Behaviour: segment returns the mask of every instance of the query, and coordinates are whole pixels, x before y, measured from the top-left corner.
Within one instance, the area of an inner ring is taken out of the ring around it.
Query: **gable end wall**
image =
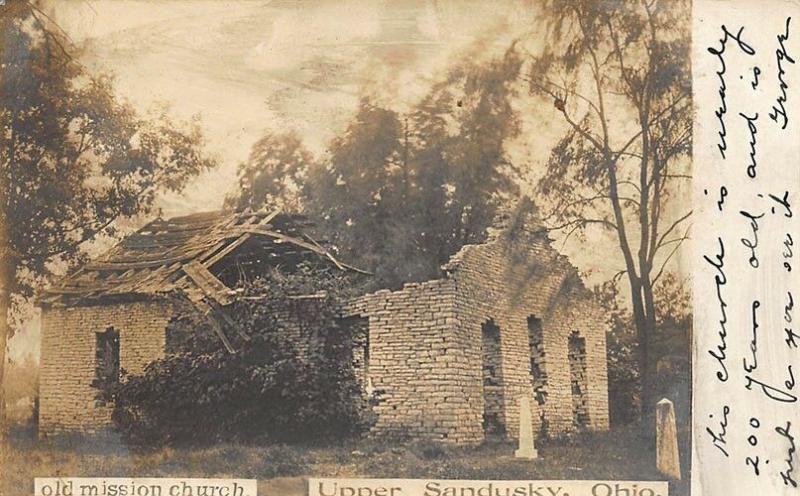
[[[459,324],[458,334],[471,364],[481,364],[481,325],[490,319],[500,328],[500,340],[504,411],[503,419],[509,439],[518,437],[520,397],[526,396],[531,399],[534,432],[539,432],[543,416],[549,435],[573,431],[572,393],[567,347],[568,337],[574,330],[586,339],[587,356],[586,371],[588,380],[587,405],[589,412],[589,430],[604,430],[608,429],[608,393],[605,332],[606,317],[598,305],[589,297],[567,288],[576,270],[542,238],[523,236],[512,239],[502,236],[490,243],[466,246],[454,258],[450,277],[456,281],[456,312]],[[548,395],[544,405],[539,406],[534,395],[531,373],[528,316],[541,319]],[[472,416],[483,418],[483,390],[478,388],[469,402],[480,407]]]
[[[356,299],[346,313],[369,318],[369,377],[380,398],[372,410],[378,420],[372,432],[381,435],[407,436],[463,444],[474,444],[484,440],[483,421],[484,405],[482,325],[491,319],[499,328],[502,393],[501,417],[509,438],[517,438],[519,429],[519,400],[523,395],[531,398],[534,433],[539,431],[544,417],[550,435],[574,431],[572,387],[567,343],[573,330],[586,340],[586,366],[587,388],[585,402],[591,431],[608,429],[608,393],[605,332],[606,315],[587,293],[570,287],[570,279],[576,275],[576,270],[541,238],[512,240],[501,238],[490,243],[465,247],[454,257],[447,278],[408,285],[397,291],[382,290]],[[541,319],[548,397],[542,408],[534,399],[527,323],[529,315]]]

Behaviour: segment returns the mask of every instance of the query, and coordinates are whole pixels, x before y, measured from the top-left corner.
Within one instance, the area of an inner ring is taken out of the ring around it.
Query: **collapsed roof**
[[[225,304],[230,291],[213,273],[215,265],[224,263],[226,258],[253,259],[273,265],[295,265],[305,260],[321,260],[342,270],[358,270],[339,261],[302,230],[310,225],[303,216],[272,211],[246,211],[240,212],[214,211],[167,219],[154,220],[120,242],[104,255],[58,281],[46,291],[40,301],[44,304],[74,304],[132,295],[152,295],[181,290],[190,294],[199,291],[206,293],[211,292]]]
[[[235,351],[225,332],[224,327],[233,329],[245,340],[250,339],[223,308],[232,303],[236,294],[225,282],[225,272],[243,271],[242,266],[252,266],[261,271],[271,267],[286,267],[290,269],[308,261],[334,266],[341,270],[363,271],[342,263],[302,230],[310,225],[302,215],[248,210],[242,212],[216,211],[196,214],[164,220],[157,219],[124,239],[103,256],[85,265],[59,281],[46,291],[40,301],[40,305],[90,305],[112,300],[160,295],[178,291],[185,295],[204,315],[229,352]]]

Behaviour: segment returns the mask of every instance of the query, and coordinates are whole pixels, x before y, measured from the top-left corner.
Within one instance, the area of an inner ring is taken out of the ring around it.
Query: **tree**
[[[678,182],[689,177],[687,170],[691,151],[691,93],[689,59],[689,6],[683,1],[646,0],[623,2],[552,0],[546,4],[546,44],[530,66],[530,88],[536,94],[550,98],[568,130],[552,152],[538,190],[551,206],[546,216],[550,228],[564,230],[567,236],[593,226],[612,232],[616,236],[628,280],[639,351],[638,363],[642,373],[645,410],[653,406],[648,396],[655,371],[648,357],[649,341],[656,328],[656,305],[653,288],[665,272],[665,267],[687,237],[690,213],[669,202],[678,190]]]
[[[159,191],[177,191],[201,171],[212,167],[213,162],[201,152],[203,141],[197,120],[184,130],[177,129],[164,112],[149,119],[139,118],[130,106],[120,102],[114,94],[112,79],[108,76],[91,74],[76,60],[77,52],[66,35],[34,2],[14,0],[1,7],[3,38],[0,55],[2,78],[0,82],[0,292],[0,364],[4,364],[7,341],[13,331],[8,322],[13,301],[31,297],[36,287],[58,268],[75,260],[85,243],[100,234],[113,234],[115,220],[150,211]],[[0,394],[0,426],[4,418],[4,396]],[[4,368],[0,365],[0,385]]]
[[[299,211],[303,208],[301,190],[305,178],[314,163],[313,155],[304,147],[301,139],[295,131],[280,133],[267,133],[254,144],[247,161],[240,164],[238,169],[239,187],[237,193],[226,197],[226,205],[238,209],[250,208],[257,209],[263,206],[278,207],[288,211]]]
[[[691,379],[691,333],[692,317],[689,292],[686,286],[687,281],[679,277],[673,272],[666,272],[654,288],[656,304],[656,333],[652,341],[650,358],[659,364],[659,380],[652,386],[658,397],[666,397],[674,401],[678,418],[690,421]],[[612,279],[594,288],[594,295],[610,315],[610,325],[607,335],[609,389],[609,413],[612,424],[626,424],[636,420],[641,410],[642,395],[639,370],[636,364],[638,344],[636,339],[632,311],[621,296],[618,279]]]
[[[515,83],[522,65],[519,55],[512,46],[503,56],[486,62],[461,62],[450,69],[446,79],[436,84],[411,114],[413,134],[415,171],[427,199],[423,204],[422,214],[436,236],[429,237],[428,253],[432,254],[437,268],[464,245],[483,241],[497,214],[519,196],[520,172],[506,156],[506,143],[517,137],[520,131],[519,118],[511,103],[516,96]]]
[[[251,160],[240,170],[241,194],[230,203],[252,206],[269,203],[289,192],[290,204],[298,205],[319,222],[319,232],[350,262],[375,273],[372,283],[376,287],[396,287],[405,282],[425,280],[437,276],[443,263],[466,243],[482,242],[501,205],[517,194],[517,172],[506,158],[505,143],[519,134],[518,118],[510,105],[521,61],[516,51],[510,50],[504,56],[486,62],[462,61],[452,66],[441,81],[434,85],[423,99],[406,114],[381,106],[368,98],[362,99],[355,116],[345,130],[330,143],[327,161],[309,166],[299,142],[267,136],[254,149]],[[288,177],[303,179],[303,187],[295,197],[296,188],[283,188]],[[277,166],[287,153],[291,158],[286,166]]]
[[[404,121],[397,112],[376,105],[367,99],[363,99],[353,120],[344,132],[330,143],[330,163],[311,172],[306,191],[309,208],[315,219],[319,219],[321,233],[341,252],[343,257],[357,265],[375,272],[377,279],[397,283],[401,263],[392,267],[384,262],[391,251],[410,262],[404,268],[409,269],[415,261],[414,235],[406,230],[407,224],[417,218],[413,204],[409,201],[411,185],[408,157],[409,148],[404,145]]]
[[[505,143],[519,134],[519,124],[511,104],[514,94],[514,84],[521,62],[516,52],[509,50],[504,56],[485,62],[461,61],[450,68],[443,80],[433,85],[427,95],[405,115],[379,107],[365,99],[352,125],[331,144],[331,166],[319,170],[312,185],[313,204],[320,217],[326,219],[328,237],[353,260],[376,272],[377,286],[396,287],[406,282],[435,278],[444,263],[465,244],[483,241],[499,209],[518,192],[517,171],[506,158]]]

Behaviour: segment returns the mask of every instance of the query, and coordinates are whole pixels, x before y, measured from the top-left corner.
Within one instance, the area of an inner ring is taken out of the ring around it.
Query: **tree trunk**
[[[654,356],[652,350],[652,340],[656,330],[655,299],[653,293],[652,283],[647,275],[642,284],[642,291],[644,303],[645,316],[644,325],[645,332],[644,339],[640,343],[646,350],[646,354],[648,358],[642,371],[642,390],[643,412],[645,417],[649,416],[654,410],[655,404],[660,398],[657,397],[658,392],[658,385],[656,380],[657,374],[657,357]]]
[[[649,339],[651,334],[646,313],[642,288],[642,284],[639,279],[634,276],[629,276],[629,280],[631,287],[631,302],[633,309],[633,314],[638,348],[637,353],[637,362],[640,376],[641,400],[641,411],[642,417],[646,417],[652,409],[652,402],[650,372]]]
[[[654,299],[651,282],[647,280],[637,281],[632,285],[631,293],[638,348],[638,354],[637,359],[640,377],[641,399],[641,417],[646,421],[651,417],[654,411],[657,393],[656,388],[656,365],[652,351],[652,339],[656,328]]]
[[[645,417],[653,410],[651,390],[651,371],[649,351],[649,343],[654,327],[650,325],[643,290],[643,285],[652,288],[648,273],[637,274],[636,262],[631,251],[624,225],[624,218],[618,192],[615,163],[606,157],[609,179],[610,197],[614,212],[619,244],[624,257],[629,282],[631,290],[631,296],[638,347],[638,364],[640,379],[642,416]]]

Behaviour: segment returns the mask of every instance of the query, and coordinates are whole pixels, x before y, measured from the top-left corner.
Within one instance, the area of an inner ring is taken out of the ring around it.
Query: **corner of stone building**
[[[459,321],[455,305],[456,288],[454,280],[446,277],[419,283],[408,283],[396,291],[382,290],[355,298],[345,307],[348,315],[366,317],[369,331],[369,378],[376,397],[373,409],[376,419],[371,433],[378,437],[395,437],[404,435],[419,439],[427,439],[451,444],[476,444],[482,440],[479,425],[468,414],[475,409],[464,400],[473,396],[471,389],[475,389],[475,381],[464,377],[472,375],[469,358],[456,335]]]
[[[167,325],[172,313],[172,306],[166,299],[157,299],[117,302],[105,302],[68,306],[49,306],[42,309],[42,343],[39,386],[40,401],[39,416],[39,431],[42,436],[67,432],[89,432],[104,428],[111,423],[111,405],[98,399],[98,389],[92,385],[96,377],[96,333],[113,327],[119,334],[119,367],[131,373],[140,373],[148,363],[164,356]]]

